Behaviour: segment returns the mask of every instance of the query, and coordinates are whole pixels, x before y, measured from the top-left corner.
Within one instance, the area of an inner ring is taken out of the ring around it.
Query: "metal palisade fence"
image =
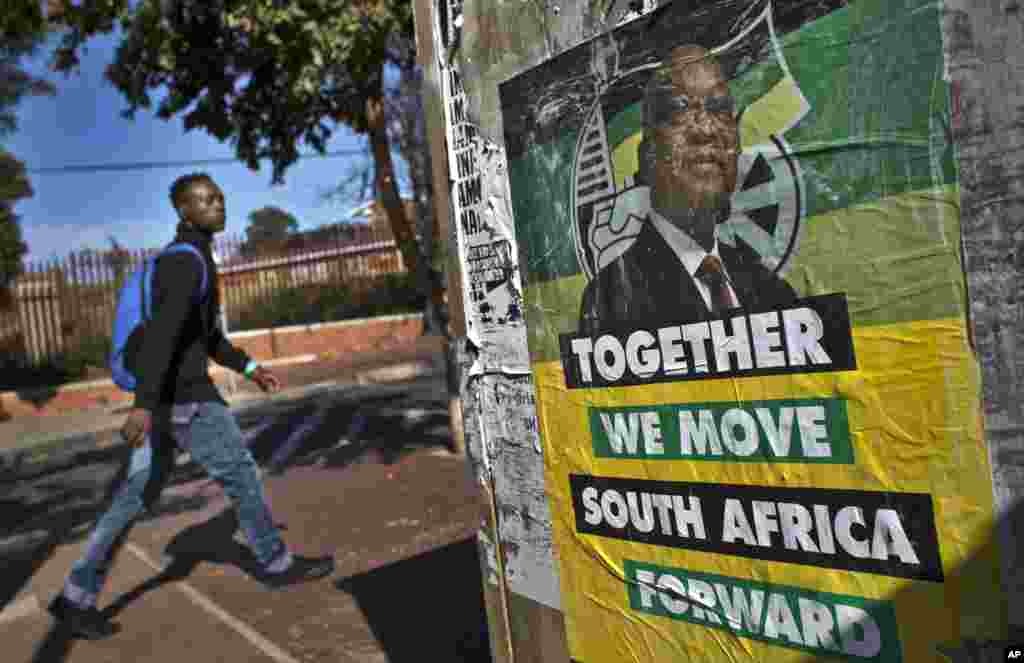
[[[0,307],[0,364],[38,365],[58,356],[84,352],[102,357],[108,346],[120,287],[126,278],[160,249],[130,250],[84,250],[71,253],[64,258],[26,264],[25,273],[14,281]],[[405,273],[406,269],[390,229],[358,224],[296,234],[284,240],[249,243],[236,236],[216,241],[213,249],[218,260],[218,283],[231,330],[245,328],[246,322],[260,319],[259,312],[269,300],[283,291],[312,292],[343,289],[354,296],[372,289],[384,276]]]

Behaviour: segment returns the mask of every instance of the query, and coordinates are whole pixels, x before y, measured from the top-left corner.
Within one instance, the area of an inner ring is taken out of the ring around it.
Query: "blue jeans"
[[[203,467],[209,476],[220,484],[232,502],[257,562],[264,567],[287,553],[287,549],[273,521],[264,497],[258,468],[244,441],[242,433],[229,409],[217,401],[177,405],[168,413],[154,413],[154,429],[144,446],[132,450],[130,459],[119,472],[111,491],[114,500],[97,522],[82,557],[73,565],[65,590],[77,603],[95,603],[120,544],[143,511],[152,508],[174,467],[174,444],[190,453],[193,460]]]

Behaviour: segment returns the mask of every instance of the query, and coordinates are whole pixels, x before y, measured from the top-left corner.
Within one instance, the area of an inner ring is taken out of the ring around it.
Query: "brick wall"
[[[386,350],[410,345],[420,336],[423,328],[421,314],[412,314],[347,321],[334,323],[299,326],[229,334],[230,341],[261,362],[305,355],[316,355],[321,358],[342,358],[346,355]],[[35,390],[0,392],[0,421],[13,417],[65,414],[93,410],[105,410],[130,404],[133,396],[122,391],[108,380],[91,381]],[[211,370],[218,371],[223,370],[211,362]]]
[[[423,325],[421,314],[395,316],[384,316],[377,318],[322,324],[306,325],[248,332],[239,332],[229,335],[232,342],[256,359],[261,361],[308,354],[344,354],[380,350],[418,337],[422,333]]]

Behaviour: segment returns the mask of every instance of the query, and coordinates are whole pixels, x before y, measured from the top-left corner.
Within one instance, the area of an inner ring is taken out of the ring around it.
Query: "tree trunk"
[[[374,165],[376,190],[381,204],[386,214],[407,269],[414,274],[419,274],[420,257],[411,220],[407,214],[399,193],[390,150],[390,143],[387,133],[386,118],[381,74],[378,78],[380,87],[367,96],[366,107],[368,122],[368,133],[374,160]]]
[[[391,147],[387,132],[387,120],[383,87],[383,65],[376,86],[367,96],[366,107],[368,122],[368,133],[374,160],[374,174],[377,194],[387,217],[407,269],[413,274],[420,293],[428,299],[424,327],[426,333],[447,335],[444,313],[444,293],[442,279],[434,273],[430,265],[423,263],[417,242],[414,228],[399,193],[391,155]]]

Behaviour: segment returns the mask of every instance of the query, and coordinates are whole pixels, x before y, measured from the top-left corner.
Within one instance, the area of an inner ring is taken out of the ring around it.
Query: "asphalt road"
[[[264,589],[245,574],[248,551],[238,542],[236,521],[222,493],[184,453],[157,508],[137,525],[118,559],[100,606],[123,627],[111,640],[95,643],[68,640],[43,610],[82,547],[93,518],[103,504],[105,488],[118,469],[124,450],[102,449],[77,457],[75,465],[0,484],[0,639],[5,663],[132,661],[274,661],[284,663],[303,661],[490,661],[475,536],[483,508],[464,460],[450,454],[446,392],[437,378],[400,384],[346,387],[300,400],[247,408],[238,418],[249,445],[264,472],[267,495],[287,540],[299,552],[334,555],[339,569],[332,579],[277,592]]]

